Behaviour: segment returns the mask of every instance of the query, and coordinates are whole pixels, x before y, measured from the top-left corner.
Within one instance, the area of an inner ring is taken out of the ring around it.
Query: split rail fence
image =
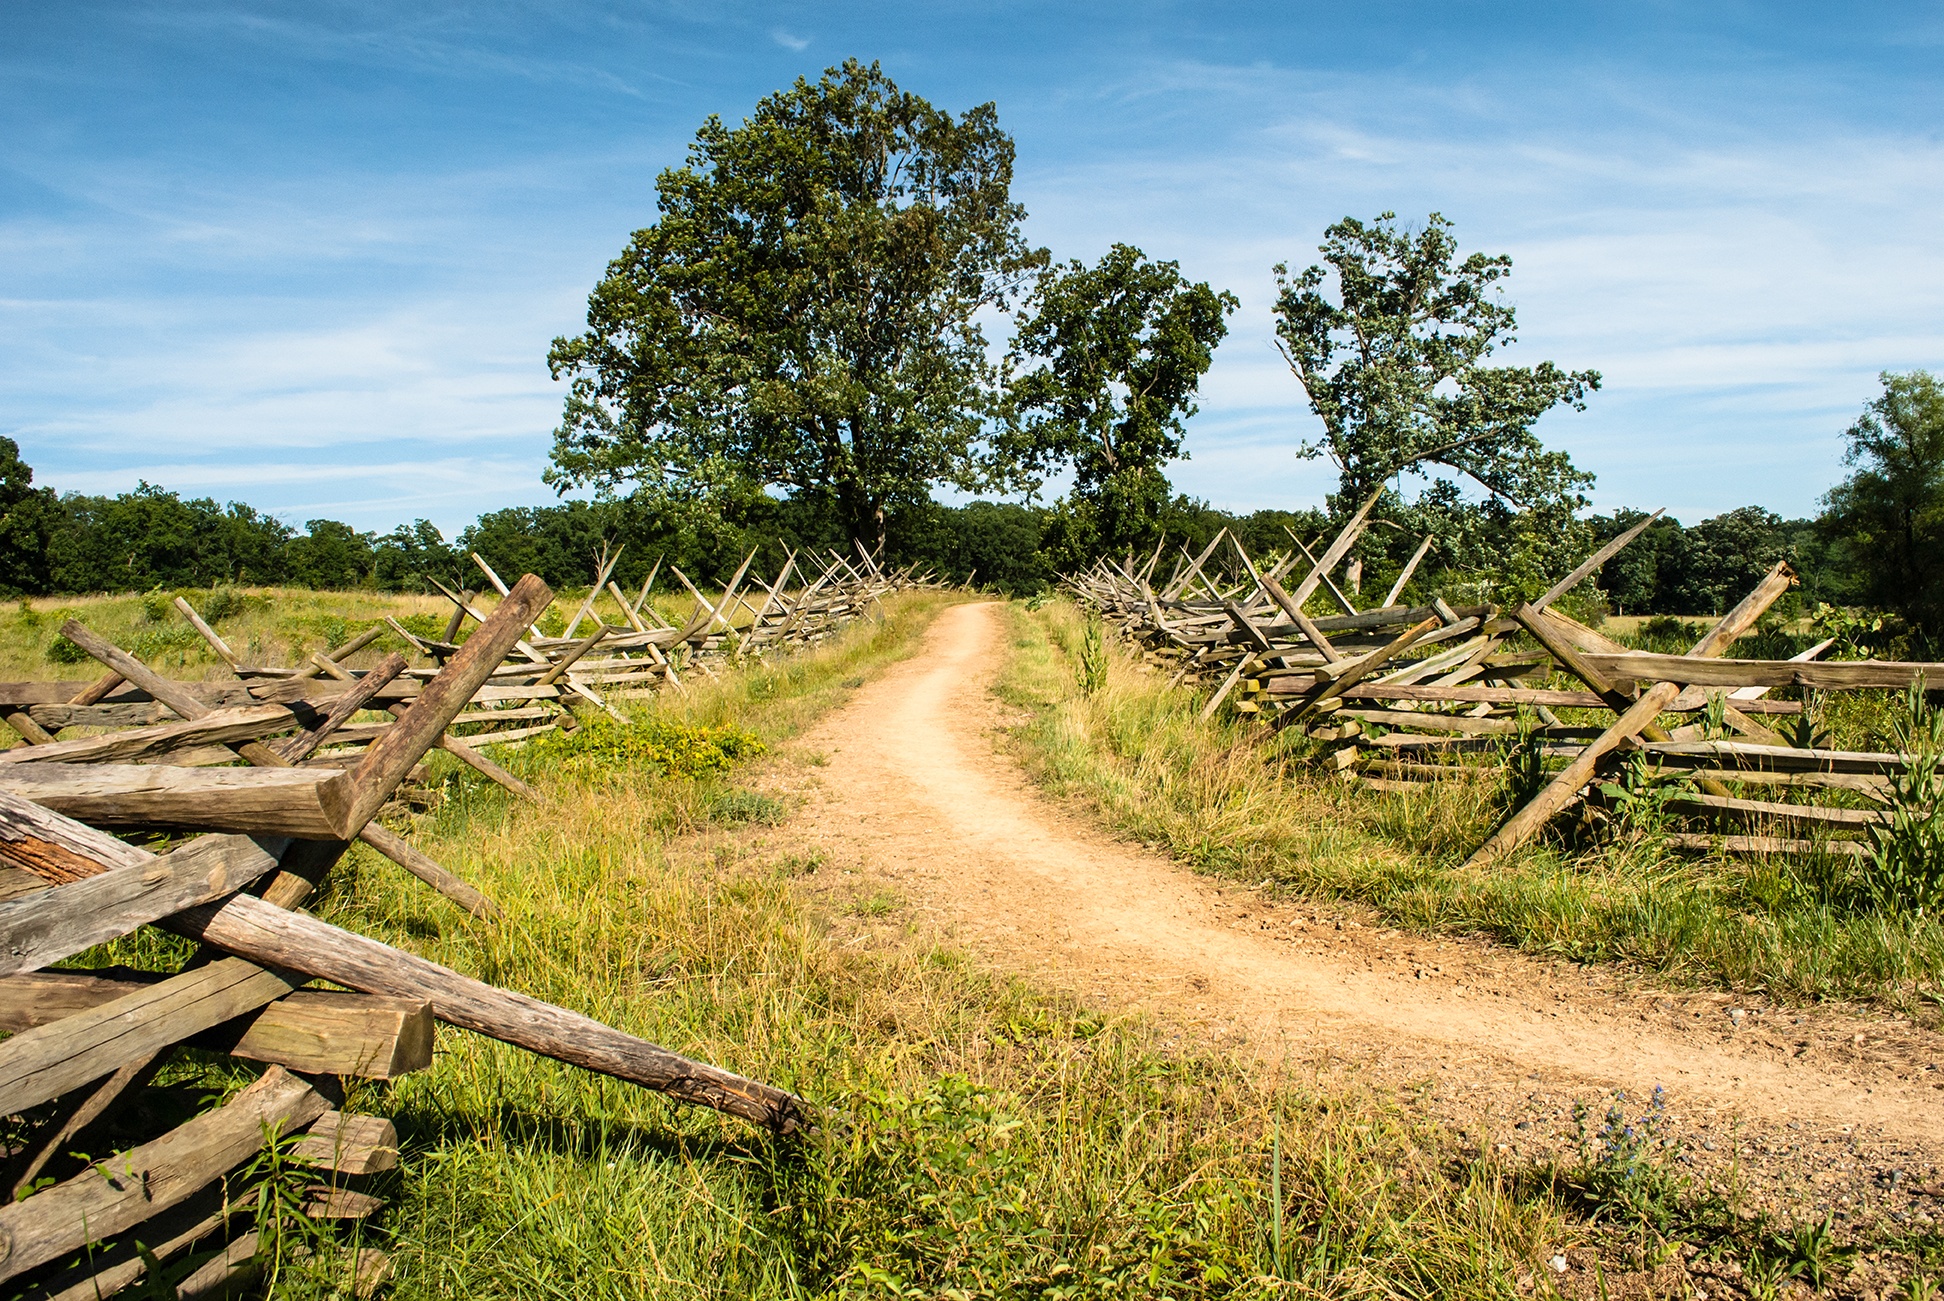
[[[393,653],[366,669],[347,663],[381,635],[376,629],[294,667],[249,666],[184,602],[180,610],[236,674],[235,682],[173,682],[76,621],[62,630],[105,670],[86,690],[55,682],[0,683],[0,715],[23,741],[0,755],[0,1033],[0,1282],[12,1296],[75,1301],[158,1284],[149,1270],[184,1257],[196,1267],[175,1284],[179,1296],[215,1295],[246,1283],[262,1261],[255,1223],[265,1148],[275,1140],[311,1172],[304,1212],[316,1219],[366,1218],[382,1206],[363,1180],[398,1163],[396,1130],[386,1118],[341,1112],[345,1078],[390,1079],[429,1065],[437,1024],[471,1031],[790,1134],[810,1122],[806,1104],[787,1092],[684,1057],[571,1011],[481,982],[299,911],[353,839],[364,842],[478,916],[498,912],[489,899],[376,819],[401,809],[428,752],[439,747],[524,796],[534,792],[480,751],[580,725],[575,709],[615,712],[615,700],[682,686],[684,675],[822,640],[897,589],[940,583],[907,571],[888,573],[860,549],[859,558],[790,556],[773,583],[752,577],[752,556],[713,600],[672,569],[695,599],[695,614],[675,627],[611,583],[618,552],[600,559],[597,584],[555,638],[537,627],[554,594],[532,574],[509,587],[477,561],[500,600],[488,613],[470,592],[443,589],[455,608],[441,639],[391,627],[427,664]],[[223,1105],[104,1159],[87,1160],[182,1045],[214,1050],[267,1068]],[[147,925],[196,941],[195,955],[176,975],[58,965]],[[366,1292],[389,1266],[370,1249],[351,1262]],[[603,589],[618,599],[625,625],[602,624],[593,607]]]
[[[1872,833],[1887,825],[1890,786],[1915,760],[1909,754],[1834,750],[1791,743],[1814,734],[1793,725],[1816,694],[1944,684],[1944,663],[1825,659],[1827,640],[1788,660],[1732,659],[1730,652],[1795,580],[1780,562],[1683,655],[1657,654],[1628,648],[1557,610],[1554,604],[1642,533],[1654,516],[1603,546],[1541,597],[1506,610],[1490,604],[1396,603],[1433,541],[1426,538],[1381,605],[1361,610],[1331,576],[1368,525],[1374,495],[1319,555],[1292,534],[1290,548],[1259,563],[1225,530],[1195,556],[1182,551],[1165,583],[1155,581],[1160,549],[1145,561],[1100,562],[1065,581],[1070,594],[1112,626],[1176,686],[1207,690],[1203,719],[1224,707],[1303,730],[1332,747],[1328,763],[1347,780],[1407,796],[1438,780],[1475,777],[1481,767],[1520,765],[1534,792],[1471,857],[1467,866],[1482,867],[1529,840],[1567,810],[1612,803],[1602,789],[1623,765],[1641,763],[1646,777],[1669,788],[1661,805],[1687,829],[1670,834],[1671,845],[1687,851],[1869,853]],[[1335,613],[1308,613],[1312,599],[1330,601]]]

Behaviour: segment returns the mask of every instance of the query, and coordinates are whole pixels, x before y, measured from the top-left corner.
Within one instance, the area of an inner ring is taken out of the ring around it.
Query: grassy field
[[[453,607],[445,597],[363,591],[332,592],[298,588],[224,588],[161,590],[152,593],[22,599],[10,610],[0,606],[0,679],[73,679],[79,684],[98,675],[97,667],[58,633],[65,619],[76,618],[161,671],[178,678],[230,677],[229,669],[171,603],[178,594],[190,602],[246,664],[297,665],[310,653],[342,644],[390,616],[421,637],[440,637]],[[562,591],[538,624],[545,633],[558,634],[586,594],[584,589]],[[387,630],[379,640],[347,661],[354,667],[365,667],[394,650],[410,652],[404,640]],[[691,596],[656,593],[650,603],[671,622],[682,622],[695,607]],[[625,620],[611,595],[603,595],[593,608],[606,622],[625,627]],[[488,613],[498,598],[489,591],[475,602]]]
[[[603,725],[587,732],[620,761],[558,750],[509,759],[545,798],[521,803],[456,767],[413,839],[501,902],[504,921],[472,920],[385,861],[355,848],[314,905],[322,916],[497,983],[575,1008],[677,1050],[796,1090],[822,1110],[817,1134],[780,1143],[724,1118],[458,1031],[442,1031],[432,1068],[351,1100],[399,1119],[404,1163],[377,1188],[391,1203],[367,1236],[394,1255],[398,1298],[603,1297],[1506,1297],[1549,1294],[1555,1251],[1596,1249],[1616,1282],[1671,1257],[1684,1238],[1713,1254],[1783,1267],[1777,1240],[1648,1155],[1586,1149],[1572,1169],[1515,1170],[1387,1096],[1328,1094],[1259,1077],[1137,1019],[1114,1019],[981,970],[915,935],[859,946],[841,914],[863,908],[897,919],[900,905],[811,887],[823,865],[791,842],[788,809],[751,788],[752,764],[816,764],[787,742],[881,667],[908,655],[947,596],[919,593],[803,656],[727,675],[643,716],[652,733],[770,754],[672,776]],[[1079,626],[1070,611],[1052,605],[1020,619],[1007,692],[1040,711],[1025,740],[1050,780],[1094,795],[1112,820],[1164,838],[1201,865],[1369,899],[1417,925],[1454,927],[1496,907],[1435,882],[1436,845],[1469,825],[1454,807],[1420,825],[1312,782],[1241,732],[1194,737],[1180,710],[1117,659],[1106,692],[1080,699],[1067,650]],[[340,1295],[349,1239],[280,1265],[276,1296]],[[93,955],[168,967],[184,950],[144,934]],[[1349,810],[1352,832],[1298,832],[1298,815]],[[204,1086],[242,1078],[219,1060],[176,1069]],[[1565,884],[1566,868],[1537,858],[1521,870]],[[1382,849],[1384,869],[1352,867]]]
[[[1201,870],[1253,883],[1269,880],[1289,891],[1368,904],[1392,924],[1428,931],[1482,933],[1524,949],[1589,961],[1630,963],[1684,981],[1766,990],[1779,998],[1872,1000],[1935,1019],[1944,995],[1944,925],[1936,918],[1888,917],[1864,904],[1850,865],[1820,856],[1706,857],[1673,854],[1649,836],[1620,837],[1571,853],[1556,845],[1530,847],[1488,874],[1464,873],[1459,865],[1509,811],[1509,796],[1489,770],[1472,781],[1444,781],[1406,795],[1383,794],[1332,779],[1293,729],[1279,734],[1247,719],[1201,724],[1196,700],[1113,647],[1104,688],[1087,693],[1077,671],[1084,617],[1058,600],[1031,611],[1015,606],[1019,644],[1002,690],[1036,719],[1020,733],[1020,752],[1052,789],[1091,800],[1107,821],[1138,839],[1160,843]],[[1882,701],[1852,701],[1835,724],[1848,744],[1870,742],[1881,724]]]
[[[1512,1296],[1558,1250],[1609,1237],[1621,1254],[1638,1249],[1639,1233],[1585,1224],[1548,1182],[1514,1176],[1390,1101],[1272,1087],[1215,1056],[1165,1049],[1160,1032],[1139,1021],[1114,1020],[973,969],[957,954],[914,941],[864,948],[840,942],[837,918],[804,879],[820,867],[789,844],[787,810],[737,784],[737,769],[691,777],[535,755],[513,761],[546,793],[542,804],[521,804],[459,772],[415,839],[506,907],[505,922],[473,921],[387,863],[355,849],[316,904],[321,915],[487,979],[574,1007],[675,1049],[795,1089],[823,1109],[824,1126],[809,1139],[775,1143],[741,1124],[460,1032],[443,1031],[434,1067],[353,1101],[398,1117],[406,1149],[377,1238],[397,1259],[397,1297],[789,1297]],[[777,748],[880,667],[908,654],[944,596],[916,595],[809,654],[668,701],[653,723],[719,736],[725,727]],[[283,1269],[278,1295],[327,1295],[340,1283],[341,1252]],[[168,964],[181,947],[138,938],[94,958]]]

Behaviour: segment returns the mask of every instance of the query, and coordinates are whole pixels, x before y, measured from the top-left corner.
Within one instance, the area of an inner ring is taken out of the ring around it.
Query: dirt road
[[[1778,1179],[1815,1178],[1799,1195],[1836,1204],[1872,1198],[1882,1169],[1924,1179],[1944,1122],[1944,1041],[1905,1020],[1677,992],[1609,972],[1540,960],[1480,942],[1420,937],[1358,924],[1338,906],[1272,902],[1248,889],[1197,876],[1046,800],[998,746],[1002,711],[989,692],[1007,646],[1004,608],[989,604],[952,607],[939,617],[921,654],[867,685],[802,742],[829,755],[791,829],[837,864],[893,891],[946,935],[995,963],[1114,1006],[1143,1008],[1195,1038],[1254,1055],[1277,1071],[1411,1089],[1480,1140],[1535,1154],[1558,1141],[1570,1101],[1624,1091],[1639,1100],[1661,1085],[1700,1166],[1738,1149],[1744,1170],[1772,1156]]]

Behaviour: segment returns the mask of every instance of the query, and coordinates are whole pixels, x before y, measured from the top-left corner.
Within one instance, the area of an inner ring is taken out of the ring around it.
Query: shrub
[[[575,772],[598,772],[614,768],[648,769],[666,776],[692,778],[728,770],[737,762],[762,754],[766,748],[753,734],[732,726],[709,728],[654,719],[623,725],[600,717],[571,733],[551,733],[536,742],[531,753],[535,761]]]
[[[46,655],[51,662],[63,664],[76,664],[88,662],[91,657],[80,646],[63,635],[57,634],[47,648]]]
[[[207,623],[213,625],[247,611],[257,605],[263,604],[262,598],[251,597],[233,587],[223,586],[212,588],[198,611]]]
[[[1706,633],[1707,625],[1700,622],[1658,614],[1641,625],[1636,636],[1641,648],[1672,653],[1683,652]]]

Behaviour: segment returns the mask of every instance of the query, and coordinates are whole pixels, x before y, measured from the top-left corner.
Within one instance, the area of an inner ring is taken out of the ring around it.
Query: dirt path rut
[[[1836,1203],[1865,1193],[1839,1191],[1887,1162],[1923,1180],[1944,1124],[1944,1045],[1936,1035],[1897,1018],[1751,1004],[1627,983],[1613,973],[1539,960],[1482,943],[1419,937],[1355,924],[1330,906],[1274,905],[1248,889],[1203,878],[1112,836],[1043,797],[995,744],[1002,713],[989,690],[1005,651],[1003,608],[968,604],[942,613],[920,654],[868,684],[802,742],[829,755],[792,830],[838,865],[883,881],[951,937],[996,963],[1119,1007],[1141,1006],[1196,1038],[1251,1052],[1276,1068],[1404,1085],[1514,1150],[1556,1141],[1569,1098],[1624,1090],[1637,1099],[1663,1085],[1702,1165],[1732,1142],[1742,1158],[1772,1154]]]

